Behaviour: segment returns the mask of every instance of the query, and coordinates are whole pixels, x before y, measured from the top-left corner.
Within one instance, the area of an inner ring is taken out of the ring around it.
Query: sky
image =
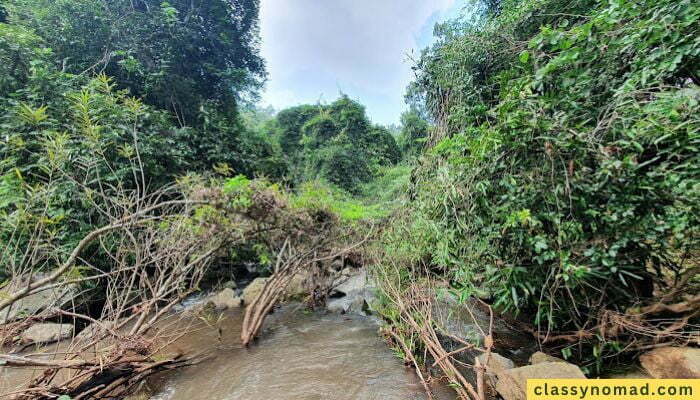
[[[278,110],[303,103],[331,103],[342,92],[366,106],[368,115],[374,123],[385,124],[398,123],[401,113],[406,107],[404,101],[405,89],[413,76],[407,54],[418,55],[420,49],[431,43],[434,24],[456,13],[456,0],[261,0],[261,19],[262,55],[266,60],[269,76],[261,101],[263,106],[271,105]]]

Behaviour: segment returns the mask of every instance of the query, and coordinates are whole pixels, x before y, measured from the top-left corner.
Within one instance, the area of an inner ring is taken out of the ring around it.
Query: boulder
[[[496,387],[496,391],[502,396],[504,400],[526,400],[527,384],[527,379],[555,379],[559,378],[566,379],[585,379],[585,376],[578,367],[572,364],[564,362],[544,362],[539,364],[504,370],[497,374],[498,380]]]
[[[349,273],[345,271],[341,275],[346,277],[342,282],[342,283],[335,288],[335,292],[343,293],[347,295],[352,292],[363,291],[368,287],[368,281],[366,271],[364,270],[359,271],[359,273]]]
[[[477,358],[481,363],[481,364],[486,366],[487,372],[495,375],[509,369],[513,369],[515,366],[513,362],[509,359],[500,355],[500,354],[492,352],[490,353],[488,358],[488,362],[486,362],[486,358],[487,358],[485,353],[480,354]]]
[[[21,342],[25,344],[30,344],[34,343],[39,344],[46,343],[50,343],[70,338],[73,334],[73,325],[69,324],[49,323],[39,323],[31,326],[20,335]]]
[[[236,290],[238,287],[237,283],[233,280],[229,280],[222,285],[222,288],[228,288]]]
[[[700,349],[687,347],[665,347],[655,349],[642,355],[640,359],[641,364],[648,374],[657,379],[696,379],[700,378]]]
[[[268,278],[257,278],[251,282],[243,291],[242,298],[245,305],[251,304],[255,299],[262,291],[266,282],[267,282]]]
[[[307,288],[306,284],[309,277],[309,271],[305,270],[299,272],[293,276],[286,288],[285,292],[286,298],[298,298],[303,297],[309,294]]]
[[[566,362],[565,360],[549,355],[540,351],[537,351],[531,355],[529,359],[529,363],[533,365],[538,364],[545,362]]]
[[[208,300],[208,302],[213,304],[216,309],[224,309],[235,308],[240,307],[241,303],[241,298],[235,294],[234,290],[230,288],[225,288],[217,294],[212,296]]]
[[[450,339],[446,350],[451,351],[462,347],[463,342],[483,342],[484,338],[482,332],[488,332],[491,321],[488,309],[475,299],[468,299],[461,303],[454,295],[444,290],[439,293],[437,301],[434,302],[433,311],[434,320],[439,327],[450,336],[460,339],[456,340]],[[492,332],[495,348],[503,355],[514,361],[519,366],[527,363],[529,354],[536,350],[536,342],[521,330],[511,326],[507,321],[494,314]],[[466,358],[463,362],[470,362]]]
[[[38,314],[40,311],[56,307],[61,307],[69,303],[78,293],[79,289],[76,283],[64,286],[42,291],[26,297],[15,302],[11,308],[2,311],[0,315],[0,323],[7,323],[24,317]],[[10,293],[14,292],[22,286],[27,284],[26,280],[22,281],[17,281],[9,284],[5,292]],[[32,280],[35,281],[45,278],[49,274],[35,274]]]
[[[328,310],[332,312],[364,314],[375,300],[375,289],[368,278],[366,270],[362,269],[360,270],[349,268],[341,271],[341,284],[335,287],[332,293],[331,299],[329,299],[326,306]]]
[[[358,292],[352,293],[343,297],[339,298],[330,299],[327,303],[326,307],[330,312],[341,313],[350,313],[363,314],[365,307],[365,298]]]
[[[500,355],[500,354],[493,352],[489,354],[487,363],[487,355],[483,353],[476,357],[482,365],[486,366],[486,374],[485,372],[486,379],[490,386],[495,387],[497,380],[497,374],[515,367],[514,363],[509,359]]]

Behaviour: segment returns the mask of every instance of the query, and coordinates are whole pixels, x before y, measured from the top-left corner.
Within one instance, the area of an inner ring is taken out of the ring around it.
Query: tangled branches
[[[13,257],[21,268],[13,270],[13,283],[8,285],[11,291],[0,304],[7,322],[3,342],[12,343],[13,326],[26,326],[50,318],[78,326],[89,324],[83,332],[75,336],[50,360],[40,357],[0,354],[7,367],[36,367],[45,371],[16,394],[16,398],[54,398],[63,394],[76,398],[113,398],[126,394],[143,378],[156,372],[186,365],[192,360],[181,354],[156,358],[166,344],[185,333],[184,329],[168,338],[157,331],[149,333],[160,319],[185,297],[195,291],[214,254],[225,242],[217,238],[217,227],[199,225],[194,233],[191,217],[200,201],[183,200],[161,200],[167,193],[157,192],[149,196],[131,199],[130,206],[121,207],[118,214],[109,213],[110,223],[85,235],[56,269],[42,276],[37,273],[36,257]],[[52,290],[85,287],[82,293],[75,293],[68,308],[56,303],[27,316],[22,315],[36,310],[12,310],[23,306],[22,300]],[[102,290],[100,315],[95,318],[79,300],[91,293],[90,286]],[[98,252],[106,263],[99,267],[93,264],[83,254],[88,248]],[[88,266],[83,269],[88,273],[77,273],[75,265],[78,261]],[[29,243],[41,241],[38,233]],[[133,193],[122,192],[126,201]]]
[[[244,346],[249,345],[256,336],[261,328],[265,317],[279,300],[288,285],[294,277],[302,271],[320,263],[343,256],[362,244],[371,236],[371,232],[363,239],[339,249],[335,248],[343,241],[337,236],[339,232],[331,224],[318,235],[311,237],[300,237],[294,238],[287,236],[277,254],[276,261],[272,276],[266,281],[261,291],[252,302],[247,306],[241,333],[241,341]]]
[[[397,267],[381,266],[377,271],[385,307],[379,312],[389,319],[391,325],[384,330],[392,342],[397,345],[407,361],[413,365],[430,398],[432,398],[430,386],[430,370],[435,367],[439,368],[461,399],[486,400],[484,379],[486,368],[475,355],[484,353],[487,365],[493,345],[492,327],[494,314],[490,313],[490,322],[486,331],[482,328],[469,307],[465,306],[481,335],[481,344],[477,341],[472,343],[453,335],[439,323],[433,315],[438,291],[436,283],[427,273],[415,274],[415,270],[409,277],[401,273]],[[459,348],[452,351],[446,350],[444,344],[447,339],[459,343]],[[465,354],[474,359],[472,365],[461,361],[459,356]],[[472,370],[475,377],[472,382],[465,375],[465,368]],[[424,356],[418,355],[421,350]]]
[[[253,243],[277,255],[272,275],[258,299],[248,307],[242,338],[247,345],[258,333],[265,317],[279,299],[290,280],[301,270],[345,254],[364,242],[353,229],[345,229],[334,214],[320,207],[308,208],[290,206],[284,194],[262,180],[231,184],[232,180],[220,187],[200,183],[184,188],[183,193],[160,191],[145,197],[139,197],[137,192],[119,191],[120,196],[103,196],[104,204],[96,204],[110,222],[86,234],[62,260],[59,252],[38,262],[59,267],[36,279],[37,258],[21,259],[21,252],[31,254],[32,250],[12,253],[20,268],[11,271],[15,283],[8,285],[11,290],[0,305],[8,310],[21,307],[21,301],[39,293],[55,289],[71,289],[70,304],[55,303],[29,315],[7,311],[7,335],[36,322],[49,319],[67,322],[75,327],[88,326],[61,346],[61,350],[49,360],[31,355],[0,354],[7,367],[38,368],[44,371],[15,394],[17,398],[54,398],[65,394],[75,398],[111,398],[126,395],[143,378],[159,371],[181,367],[195,361],[190,354],[163,354],[165,348],[187,332],[190,326],[176,323],[165,329],[160,325],[165,316],[173,316],[172,307],[197,290],[209,266],[219,257],[225,257],[224,248]],[[99,308],[98,315],[84,304],[90,295],[97,296]],[[87,266],[78,272],[74,266],[77,262]],[[31,243],[43,241],[39,234]],[[9,343],[14,339],[6,335],[3,340]],[[90,257],[84,256],[88,249],[93,253]]]

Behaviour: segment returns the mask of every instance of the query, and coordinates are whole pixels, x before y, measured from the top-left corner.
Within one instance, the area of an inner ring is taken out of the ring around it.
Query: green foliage
[[[163,185],[175,176],[189,168],[196,169],[197,161],[186,145],[177,140],[177,136],[185,134],[189,130],[175,130],[168,134],[163,133],[173,129],[172,122],[168,113],[152,109],[123,90],[116,90],[112,80],[103,75],[90,80],[57,72],[44,71],[30,76],[27,86],[14,94],[7,102],[11,111],[0,117],[0,126],[6,134],[7,145],[3,155],[6,159],[12,159],[19,170],[33,179],[45,175],[44,165],[62,161],[56,158],[66,151],[75,152],[76,156],[98,153],[110,163],[103,172],[107,180],[132,176],[133,161],[143,164],[140,168],[149,181],[157,186]],[[135,135],[139,135],[140,142],[139,154],[135,153],[134,143]],[[53,77],[53,83],[46,85],[46,75]]]
[[[379,170],[376,177],[369,182],[361,186],[360,193],[360,197],[367,203],[377,205],[384,213],[388,214],[404,203],[410,184],[411,166],[405,162],[394,166],[384,167]]]
[[[366,115],[364,107],[345,95],[329,105],[303,105],[280,111],[277,116],[275,127],[281,146],[287,157],[292,182],[300,182],[323,179],[352,193],[358,193],[360,186],[376,176],[381,167],[397,163],[401,159],[401,154],[394,138],[386,128],[372,125]]]
[[[430,125],[420,114],[415,108],[412,108],[401,115],[401,130],[399,139],[399,143],[402,153],[409,155],[417,155],[421,152],[430,133]]]
[[[251,181],[243,175],[239,175],[227,180],[223,186],[223,192],[232,197],[231,204],[234,208],[249,207],[253,201],[251,197],[254,189],[251,186]]]
[[[380,126],[377,126],[369,131],[363,143],[369,156],[374,162],[374,167],[375,169],[382,166],[393,165],[399,162],[402,157],[401,151],[397,144],[396,140],[389,131],[388,129]]]
[[[10,205],[13,208],[21,206],[24,201],[24,194],[22,190],[21,180],[17,171],[12,171],[0,177],[0,213],[5,212],[10,209]]]
[[[332,118],[326,113],[319,113],[304,124],[301,130],[302,134],[302,138],[301,142],[305,148],[312,151],[318,149],[340,133],[339,129]]]
[[[5,100],[10,107],[8,114],[0,116],[0,127],[4,133],[0,147],[0,218],[3,222],[0,237],[3,242],[21,248],[35,231],[42,232],[42,240],[48,244],[61,243],[60,249],[46,253],[46,257],[52,257],[76,244],[84,234],[95,226],[105,223],[104,211],[94,206],[95,201],[122,191],[139,190],[145,179],[152,184],[159,186],[165,185],[174,161],[173,147],[165,145],[159,132],[169,125],[167,115],[153,110],[125,92],[115,89],[111,80],[103,75],[91,80],[66,75],[59,72],[38,71],[29,76],[26,87],[14,93],[13,98]],[[45,105],[36,104],[39,99],[48,100]],[[47,75],[56,78],[50,83],[45,80]],[[45,268],[52,268],[52,262],[45,262]],[[43,93],[48,88],[54,89],[54,93]]]
[[[26,79],[33,67],[45,61],[51,54],[51,50],[45,46],[41,38],[33,33],[32,31],[19,26],[10,25],[0,22],[0,96],[14,91],[20,88],[26,83]]]
[[[280,143],[285,152],[291,155],[298,153],[301,149],[302,128],[307,122],[320,113],[322,107],[311,105],[301,105],[280,111],[276,116],[278,133],[280,139]]]
[[[41,126],[43,130],[68,131],[75,130],[72,108],[76,106],[77,91],[89,91],[90,114],[87,119],[101,117],[104,131],[96,137],[122,137],[121,142],[104,154],[112,157],[129,150],[130,130],[143,132],[141,158],[149,183],[158,186],[188,171],[207,171],[217,166],[229,166],[229,173],[260,174],[278,177],[285,173],[279,149],[270,138],[246,126],[238,111],[238,105],[245,99],[253,99],[264,74],[263,63],[258,54],[257,22],[258,4],[257,0],[225,1],[193,1],[175,0],[168,2],[149,0],[110,2],[109,7],[99,0],[6,0],[7,23],[0,23],[0,104],[3,127],[16,140],[36,137],[26,127],[43,112],[50,116]],[[138,120],[132,120],[125,113],[127,106],[101,101],[102,91],[110,91],[120,98],[134,97],[141,103]],[[98,89],[89,77],[97,72],[110,78],[105,90]],[[21,168],[28,159],[20,158],[15,160]],[[119,162],[118,156],[109,162]]]
[[[534,326],[549,332],[596,332],[579,347],[564,347],[573,357],[590,362],[591,374],[627,343],[643,340],[628,332],[606,337],[603,316],[607,311],[624,313],[637,304],[650,303],[693,265],[684,261],[698,254],[700,202],[700,120],[698,116],[700,61],[700,7],[693,1],[534,1],[504,1],[500,13],[479,21],[456,21],[439,27],[442,37],[419,61],[418,78],[409,91],[415,99],[422,99],[440,127],[431,132],[432,147],[416,172],[411,214],[384,235],[393,263],[427,263],[446,277],[460,295],[487,295],[500,310],[529,315]],[[691,283],[673,295],[696,292],[699,286]]]
[[[213,104],[219,111],[234,112],[238,100],[255,92],[264,76],[264,63],[258,54],[257,26],[259,5],[257,0],[172,0],[166,3],[159,0],[124,0],[110,1],[107,7],[102,0],[11,0],[7,2],[10,24],[34,31],[59,56],[64,70],[76,74],[85,71],[103,72],[113,77],[120,87],[130,89],[132,94],[145,98],[146,102],[162,109],[168,109],[177,114],[180,125],[196,125],[202,120],[198,114],[200,107]]]
[[[97,152],[111,165],[104,172],[106,180],[121,180],[134,174],[134,158],[149,187],[160,187],[191,171],[216,171],[224,175],[239,174],[280,177],[286,172],[279,147],[265,132],[248,126],[238,113],[240,99],[254,97],[258,83],[264,76],[263,64],[258,55],[257,21],[258,1],[115,1],[106,6],[102,1],[88,0],[35,1],[8,0],[2,3],[7,11],[7,23],[0,23],[0,125],[3,132],[2,156],[8,165],[13,164],[33,180],[41,166],[44,143],[82,149],[81,154]],[[140,135],[139,154],[133,154],[135,133]],[[94,78],[89,78],[96,71],[105,71]]]
[[[232,193],[237,192],[246,188],[250,185],[250,180],[246,177],[242,175],[239,175],[226,181],[224,188],[224,193]]]
[[[245,128],[241,141],[240,149],[242,161],[246,168],[242,171],[249,175],[264,176],[281,182],[287,174],[289,168],[284,157],[278,137],[270,133],[275,129],[274,109],[262,110],[255,108],[249,108],[242,111],[243,124]]]
[[[361,201],[352,198],[342,191],[319,181],[313,181],[302,184],[290,198],[290,205],[294,208],[300,208],[328,212],[332,214],[337,215],[340,220],[346,222],[352,222],[366,220],[380,215],[380,210],[376,207],[365,205]]]

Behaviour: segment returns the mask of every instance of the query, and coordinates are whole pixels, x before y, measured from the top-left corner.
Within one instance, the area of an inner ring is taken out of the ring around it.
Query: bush
[[[372,125],[367,117],[363,106],[345,96],[341,97],[329,105],[305,105],[293,107],[279,112],[274,126],[282,149],[286,156],[292,182],[297,183],[322,179],[340,187],[344,190],[357,194],[361,190],[360,186],[374,178],[382,167],[395,164],[401,159],[401,152],[394,138],[386,128]]]
[[[453,289],[463,298],[475,294],[488,296],[500,310],[527,315],[535,331],[545,331],[563,341],[548,343],[562,350],[562,354],[585,361],[589,372],[597,372],[611,354],[642,349],[651,342],[686,340],[699,316],[690,313],[666,314],[663,323],[639,310],[658,301],[681,302],[698,293],[698,284],[686,278],[698,270],[692,259],[699,252],[700,161],[697,150],[700,143],[699,90],[700,40],[697,35],[700,8],[691,1],[577,2],[575,13],[556,1],[507,2],[499,15],[482,24],[454,24],[441,41],[422,56],[419,78],[412,88],[422,95],[439,124],[431,139],[434,145],[418,169],[411,215],[385,237],[393,255],[411,263],[425,262],[451,280]],[[522,24],[547,14],[536,33]],[[650,329],[646,333],[635,329],[633,322]],[[571,338],[584,342],[582,346],[569,344]],[[664,329],[674,329],[675,335],[662,335]],[[405,246],[404,241],[414,241],[414,250]]]

